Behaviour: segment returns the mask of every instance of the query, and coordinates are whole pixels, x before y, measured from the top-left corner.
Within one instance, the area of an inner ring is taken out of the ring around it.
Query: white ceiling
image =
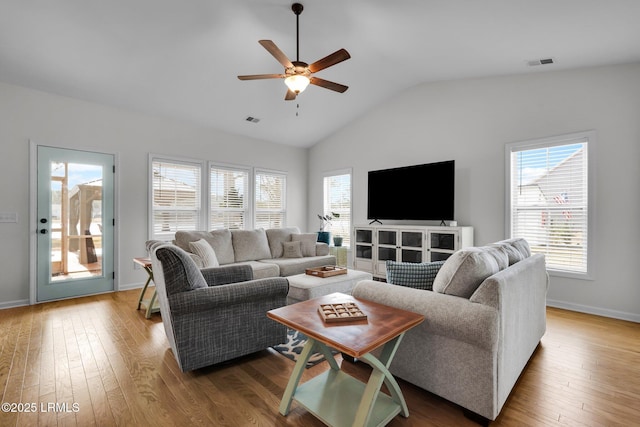
[[[319,72],[316,76],[350,86],[344,95],[311,85],[295,102],[283,100],[287,88],[281,80],[239,81],[237,74],[282,73],[282,67],[257,41],[261,39],[272,39],[291,60],[295,60],[295,16],[290,8],[292,1],[283,0],[0,0],[0,81],[141,112],[184,120],[260,139],[302,147],[311,146],[391,96],[423,82],[535,72],[604,65],[640,62],[640,0],[302,0],[305,9],[300,18],[300,60],[310,63],[344,47],[353,58]],[[528,67],[527,61],[551,57],[557,62],[551,66]],[[246,122],[247,115],[261,119],[257,124]]]

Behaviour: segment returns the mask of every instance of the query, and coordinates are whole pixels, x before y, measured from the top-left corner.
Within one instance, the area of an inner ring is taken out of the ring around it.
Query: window
[[[210,229],[218,229],[222,228],[237,229],[245,229],[250,225],[246,222],[250,219],[248,192],[250,171],[248,170],[211,165],[209,174],[210,184]]]
[[[590,208],[593,204],[589,149],[594,144],[595,132],[584,132],[539,140],[507,144],[507,169],[508,173],[507,200],[508,235],[527,239],[533,253],[543,253],[546,257],[547,268],[551,273],[570,277],[591,278],[593,273],[591,256],[594,234],[591,229],[592,217]]]
[[[202,228],[201,211],[201,184],[202,164],[170,160],[164,160],[156,158],[151,160],[152,187],[151,196],[152,215],[149,235],[151,239],[171,240],[177,230],[197,230]]]
[[[256,170],[255,175],[255,228],[280,228],[284,226],[286,213],[286,175],[282,173]]]
[[[326,230],[331,232],[333,236],[338,236],[343,237],[343,246],[350,246],[351,214],[351,170],[345,171],[334,172],[324,177],[324,194],[323,211],[324,215],[331,215],[336,212],[340,216],[332,219],[331,223]]]

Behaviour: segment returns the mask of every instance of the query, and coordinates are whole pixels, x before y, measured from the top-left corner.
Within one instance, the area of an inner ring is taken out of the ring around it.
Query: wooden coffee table
[[[326,424],[336,427],[384,426],[399,413],[406,417],[410,414],[400,388],[388,369],[404,333],[424,320],[424,316],[411,312],[360,299],[339,292],[328,295],[272,310],[267,313],[268,317],[305,334],[309,338],[294,368],[283,396],[279,410],[282,415],[288,415],[293,399]],[[359,320],[340,323],[325,323],[318,312],[318,307],[323,304],[349,303],[356,303],[367,316],[367,320]],[[366,384],[342,371],[330,352],[329,346],[368,364],[374,368]],[[307,361],[314,350],[323,353],[330,366],[328,371],[300,385],[299,383]],[[379,393],[383,382],[392,394]],[[382,346],[379,357],[372,356],[371,351]]]

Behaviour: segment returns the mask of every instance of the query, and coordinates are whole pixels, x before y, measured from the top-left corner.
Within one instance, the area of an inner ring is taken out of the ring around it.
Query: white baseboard
[[[134,283],[130,284],[120,284],[118,288],[118,291],[124,291],[134,289],[139,289],[143,287],[144,285],[144,283]]]
[[[640,323],[640,314],[636,314],[601,308],[554,300],[547,300],[547,306],[557,308],[589,314],[629,321]]]
[[[18,300],[14,301],[2,302],[0,304],[0,309],[5,309],[19,307],[24,306],[28,306],[29,304],[29,300],[27,299],[23,299],[25,300]]]

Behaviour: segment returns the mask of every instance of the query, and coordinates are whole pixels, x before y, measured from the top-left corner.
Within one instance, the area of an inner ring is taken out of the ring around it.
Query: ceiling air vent
[[[556,63],[554,62],[556,61],[552,58],[543,58],[545,59],[540,59],[527,61],[527,64],[530,66],[547,65]]]
[[[245,120],[252,123],[258,123],[260,120],[261,119],[250,116],[247,116]]]

